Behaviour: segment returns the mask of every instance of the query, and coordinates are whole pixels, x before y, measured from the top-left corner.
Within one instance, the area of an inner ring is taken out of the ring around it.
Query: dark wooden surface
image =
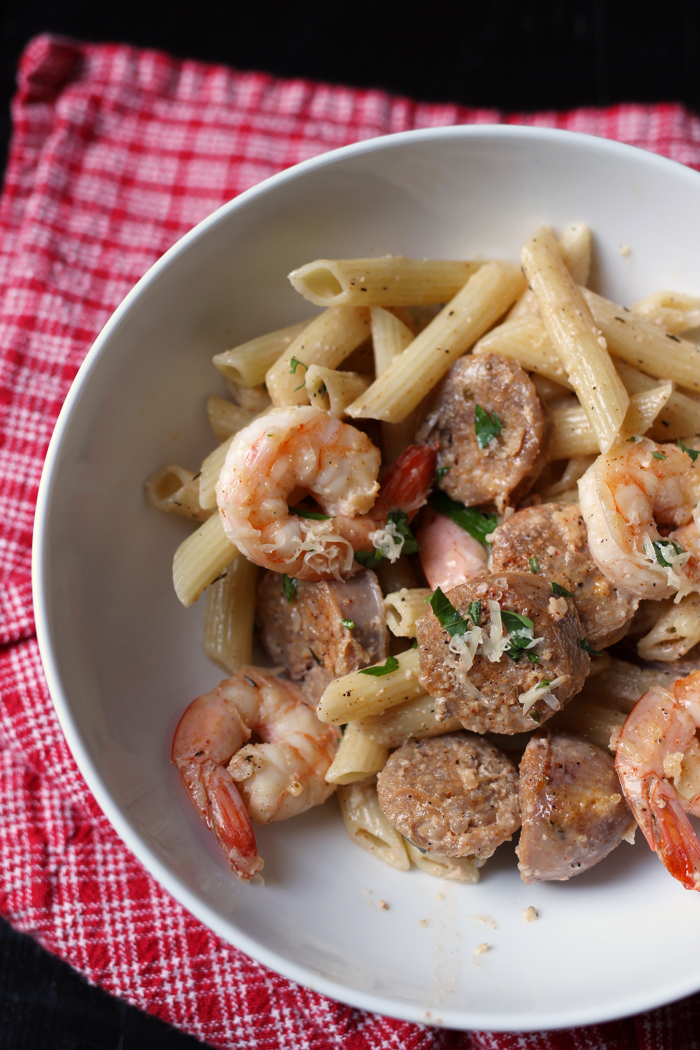
[[[143,0],[4,0],[0,49],[0,169],[10,136],[9,106],[17,60],[29,38],[46,30],[83,39],[123,41],[236,67],[362,86],[374,86],[418,98],[521,111],[607,104],[622,101],[680,101],[700,111],[700,4],[695,0],[662,5],[648,0],[493,0],[455,4],[377,3],[348,5],[308,0],[302,5],[275,5],[228,0],[170,1]],[[91,987],[65,965],[0,920],[0,1049],[131,1050],[142,1047],[182,1050],[202,1045]]]

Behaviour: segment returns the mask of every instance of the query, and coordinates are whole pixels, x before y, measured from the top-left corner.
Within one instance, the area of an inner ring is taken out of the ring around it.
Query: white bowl
[[[201,652],[203,605],[183,610],[171,587],[171,557],[190,525],[150,509],[143,496],[143,478],[165,462],[195,467],[213,443],[204,418],[204,397],[220,388],[210,360],[213,353],[312,313],[285,279],[290,269],[315,258],[402,254],[415,257],[462,258],[478,254],[516,259],[524,239],[541,223],[588,222],[595,234],[596,287],[626,304],[658,288],[700,290],[700,175],[670,161],[608,141],[553,130],[496,126],[447,128],[405,133],[341,149],[277,175],[218,210],[173,247],[128,295],[93,346],[68,396],[50,447],[38,500],[34,567],[37,629],[51,693],[74,756],[99,803],[121,836],[157,880],[198,918],[231,943],[287,977],[350,1004],[402,1018],[457,1028],[533,1030],[599,1022],[656,1006],[700,989],[700,897],[675,883],[643,842],[622,846],[592,871],[567,883],[522,884],[511,846],[501,847],[474,887],[441,882],[419,872],[397,873],[349,843],[334,800],[300,818],[264,828],[258,835],[267,880],[265,887],[241,885],[187,799],[168,757],[174,728],[187,703],[222,677]],[[539,921],[526,923],[522,912],[534,904]],[[491,950],[476,958],[472,950],[483,941]]]

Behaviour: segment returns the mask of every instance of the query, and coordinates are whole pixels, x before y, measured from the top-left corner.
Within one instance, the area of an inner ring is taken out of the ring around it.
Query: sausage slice
[[[470,856],[489,857],[502,842],[509,840],[520,824],[516,769],[512,762],[489,742],[473,734],[458,732],[424,740],[407,742],[391,755],[377,780],[379,805],[385,816],[404,836],[421,849],[447,856]]]
[[[417,440],[437,444],[437,468],[448,468],[438,485],[452,498],[470,506],[493,502],[505,503],[510,493],[519,498],[529,490],[547,461],[550,435],[549,422],[533,383],[517,362],[497,354],[480,354],[460,358],[437,387],[431,399],[425,420],[418,432]],[[480,447],[475,424],[477,405],[493,419],[494,412],[502,424],[501,432],[485,447]]]
[[[577,504],[551,503],[519,510],[495,529],[492,535],[491,572],[532,572],[531,559],[535,556],[535,572],[546,580],[561,585],[572,593],[585,635],[595,648],[607,647],[622,638],[639,603],[639,599],[607,579],[596,565],[590,553],[586,526]]]
[[[589,869],[615,848],[634,829],[635,821],[620,788],[613,757],[594,745],[562,731],[547,731],[537,735],[528,743],[520,765],[520,803],[522,811],[522,832],[517,849],[521,878],[527,883],[534,881],[566,880]]]
[[[522,573],[504,573],[479,576],[448,591],[447,597],[455,609],[469,622],[472,603],[479,603],[479,625],[486,640],[479,643],[469,669],[457,642],[441,624],[431,607],[417,623],[421,683],[431,695],[442,700],[467,730],[480,733],[491,732],[509,735],[533,729],[563,707],[582,687],[590,666],[590,657],[578,644],[584,636],[573,599],[553,596],[549,584],[538,576]],[[538,640],[536,645],[513,656],[504,651],[498,658],[490,644],[492,619],[489,602],[496,602],[501,611],[522,614],[533,622],[532,636]],[[536,699],[522,698],[534,688]],[[549,691],[545,685],[563,679]],[[537,661],[532,663],[528,653]]]
[[[385,661],[388,653],[388,634],[383,598],[375,573],[369,570],[347,581],[309,582],[299,580],[291,602],[285,594],[282,574],[269,571],[262,576],[257,593],[256,618],[263,646],[274,663],[284,666],[290,678],[303,682],[308,694],[318,699],[330,680],[372,664]],[[344,619],[354,624],[350,629],[342,623]]]

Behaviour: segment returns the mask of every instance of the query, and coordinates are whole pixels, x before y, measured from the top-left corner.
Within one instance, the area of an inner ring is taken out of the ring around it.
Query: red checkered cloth
[[[129,289],[172,243],[222,203],[283,168],[338,146],[392,132],[439,125],[505,122],[559,127],[619,139],[700,168],[700,121],[677,105],[633,106],[525,116],[439,104],[423,104],[381,93],[238,72],[123,46],[93,46],[45,36],[31,42],[22,58],[13,110],[14,132],[0,215],[0,576],[0,910],[17,928],[30,933],[97,985],[221,1048],[319,1050],[334,1046],[354,1050],[480,1048],[663,1050],[698,1047],[700,996],[634,1019],[565,1032],[524,1036],[450,1032],[397,1021],[345,1007],[281,978],[217,938],[166,894],[124,846],[94,801],[69,752],[49,698],[34,633],[30,586],[30,551],[35,499],[46,448],[61,404],[90,344]]]

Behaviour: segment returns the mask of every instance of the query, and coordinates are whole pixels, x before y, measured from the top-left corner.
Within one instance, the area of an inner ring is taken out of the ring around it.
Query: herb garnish
[[[435,475],[435,479],[434,484],[437,484],[446,474],[452,468],[450,464],[446,466],[442,466],[437,469]]]
[[[297,507],[289,507],[290,513],[303,518],[322,521],[323,520],[331,520],[331,516],[324,514],[320,512],[312,511]]]
[[[468,622],[455,608],[438,586],[429,600],[432,609],[441,626],[452,636],[463,636],[467,630]],[[478,603],[470,603],[474,605]]]
[[[568,597],[573,598],[574,596],[571,592],[556,582],[552,581],[551,586],[552,593],[558,596]]]
[[[678,445],[682,451],[688,454],[693,462],[697,459],[700,454],[700,452],[696,450],[687,447],[680,438],[677,441]]]
[[[517,662],[527,650],[532,648],[536,642],[534,635],[534,625],[532,620],[525,616],[508,610],[501,610],[501,619],[510,636],[510,645],[505,651],[507,655]],[[539,657],[536,661],[531,662],[539,662]]]
[[[587,638],[581,638],[578,643],[579,647],[590,654],[595,656],[602,655],[602,653],[594,648],[588,640]]]
[[[352,631],[355,626],[354,621],[350,619],[343,618],[341,621],[342,625],[348,630]]]
[[[481,611],[481,601],[472,601],[469,606],[467,615],[472,619],[474,626],[479,626]]]
[[[535,556],[530,556],[529,561],[530,573],[536,574],[540,572],[541,570],[540,564],[538,560]]]
[[[655,451],[651,453],[653,457],[657,459],[658,460],[666,460],[667,456],[665,453]]]
[[[377,677],[383,676],[398,669],[399,665],[398,660],[392,656],[389,655],[384,665],[377,665],[361,669],[359,673],[361,673]]]
[[[290,365],[289,374],[296,375],[296,371],[299,366],[303,367],[308,370],[308,366],[302,361],[298,359],[293,355],[290,361]]]
[[[297,591],[299,581],[295,578],[291,577],[286,574],[283,574],[283,586],[285,595],[289,603],[291,603],[295,596]]]
[[[461,503],[454,500],[441,490],[434,490],[429,499],[429,504],[431,508],[449,518],[482,544],[487,545],[486,537],[492,533],[497,526],[498,520],[495,514],[484,514],[473,508],[465,506]]]
[[[658,564],[665,568],[672,568],[672,564],[666,559],[672,556],[668,548],[673,547],[677,556],[686,552],[678,544],[671,540],[665,541],[654,541],[652,545],[656,556],[656,560]]]
[[[475,431],[478,445],[480,449],[484,449],[501,431],[503,426],[502,422],[494,411],[491,416],[481,407],[478,403],[475,408]]]
[[[382,552],[376,550],[372,551],[356,551],[354,554],[354,559],[360,564],[367,569],[373,570],[384,560],[384,556]]]

